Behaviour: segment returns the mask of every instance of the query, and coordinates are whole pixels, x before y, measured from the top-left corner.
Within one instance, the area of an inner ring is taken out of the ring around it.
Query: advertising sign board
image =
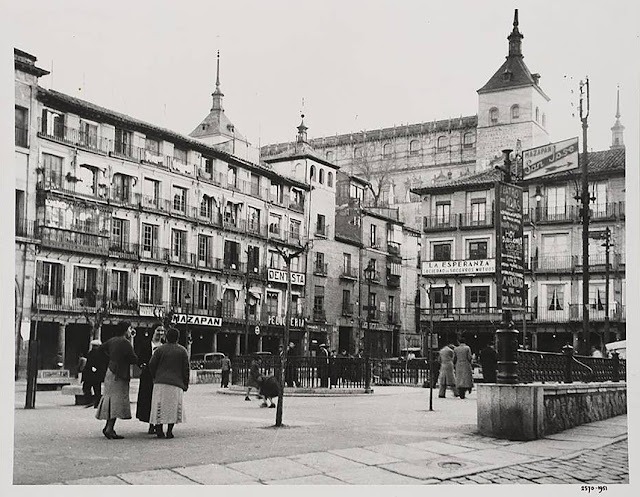
[[[524,306],[523,224],[522,188],[509,184],[498,182],[496,186],[496,263],[497,301],[498,306],[504,310],[521,310]]]
[[[455,274],[470,274],[495,273],[495,259],[479,259],[475,260],[462,260],[440,261],[422,261],[422,275]]]
[[[222,317],[216,317],[196,315],[188,315],[188,324],[193,325],[200,325],[218,327],[222,326]],[[187,324],[187,314],[173,314],[172,319],[172,324]]]
[[[268,281],[270,282],[287,283],[287,273],[286,271],[270,268],[268,270]],[[291,284],[296,285],[305,286],[305,276],[303,273],[291,272]]]
[[[523,179],[530,179],[577,168],[578,166],[578,138],[576,137],[561,142],[553,143],[523,151],[522,157]]]

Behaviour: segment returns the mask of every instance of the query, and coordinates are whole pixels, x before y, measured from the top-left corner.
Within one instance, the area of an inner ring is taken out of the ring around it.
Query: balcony
[[[22,219],[15,219],[15,236],[18,237],[29,238],[34,239],[39,237],[38,225],[37,221]]]
[[[446,215],[444,216],[427,216],[423,217],[423,232],[429,232],[455,230],[457,227],[457,216],[453,215]]]
[[[615,202],[592,205],[590,211],[590,220],[595,221],[606,220],[623,219],[625,218],[625,204],[624,200],[619,202]]]
[[[176,251],[172,249],[164,249],[166,252],[164,258],[170,263],[179,265],[194,266],[196,265],[196,254],[185,251]]]
[[[93,293],[79,291],[72,293],[55,293],[50,295],[38,294],[33,304],[33,308],[43,311],[66,312],[82,312],[87,311],[91,312],[104,305],[109,303]],[[85,292],[85,296],[80,294]]]
[[[578,221],[580,218],[578,206],[566,206],[562,207],[545,207],[535,208],[530,210],[530,221],[537,224],[545,224],[562,223]]]
[[[140,162],[144,160],[146,155],[146,150],[142,148],[133,145],[129,143],[126,143],[116,140],[112,142],[113,147],[110,154],[115,157],[126,158],[132,160],[136,162]]]
[[[88,133],[75,128],[71,128],[60,124],[55,124],[51,129],[47,130],[41,118],[38,118],[38,136],[69,145],[76,146],[96,152],[107,154],[111,150],[113,150],[110,140],[100,137],[93,133]]]
[[[350,317],[353,316],[354,310],[354,305],[351,303],[343,303],[342,306],[342,310],[341,315],[346,317]]]
[[[39,230],[43,248],[44,247],[54,248],[76,252],[81,252],[104,255],[108,254],[110,239],[106,237],[95,234],[81,232],[46,226],[41,226]]]
[[[484,228],[493,226],[493,212],[489,210],[473,213],[466,213],[460,214],[459,225],[461,229],[465,229]]]
[[[399,256],[400,256],[400,251],[401,245],[399,242],[391,241],[387,241],[387,252],[392,255]]]
[[[626,322],[626,306],[609,302],[609,320],[612,322]],[[603,301],[602,305],[589,304],[588,313],[589,322],[604,322],[606,317],[605,305]],[[569,319],[572,321],[582,321],[583,317],[583,304],[569,304]]]
[[[198,221],[198,222],[207,224],[213,226],[218,227],[222,227],[222,219],[219,213],[215,210],[206,208],[198,207],[193,207],[191,213],[191,218]]]
[[[302,213],[304,212],[304,201],[298,202],[291,200],[288,205],[289,209]]]
[[[453,307],[441,306],[443,307],[425,308],[420,308],[421,320],[426,321],[432,320],[435,321],[454,321],[487,322],[497,324],[501,322],[502,316],[502,309],[495,307],[483,306]],[[523,311],[513,311],[513,318],[515,322],[522,321]],[[534,319],[533,308],[527,308],[525,314],[527,320],[530,321]]]
[[[28,147],[28,129],[16,126],[15,127],[15,146],[26,148]]]
[[[322,238],[326,238],[328,237],[329,227],[327,224],[321,225],[316,225],[315,235],[318,237]]]
[[[258,236],[263,237],[267,237],[267,225],[261,225],[257,222],[249,220],[251,221],[247,221],[246,227],[247,233]]]
[[[141,209],[146,211],[165,212],[168,210],[169,206],[168,201],[157,196],[144,195],[140,194],[136,194],[136,201]]]
[[[236,260],[223,260],[223,270],[227,272],[236,273],[247,273],[246,267],[247,267],[246,263],[242,263]]]
[[[312,317],[314,322],[326,322],[326,313],[325,309],[314,308],[313,310]]]
[[[313,274],[316,275],[326,277],[328,273],[328,263],[325,263],[316,261],[314,264],[313,269]]]
[[[393,288],[399,288],[401,279],[400,275],[395,275],[388,272],[387,273],[387,286]]]
[[[137,248],[140,259],[150,259],[154,261],[159,262],[165,263],[168,249],[158,247],[153,245],[135,244],[134,246]]]
[[[139,254],[138,246],[135,244],[120,242],[116,242],[111,239],[109,247],[109,256],[114,258],[127,259],[133,260],[138,259],[138,252]]]
[[[222,259],[209,257],[210,256],[203,257],[197,256],[196,267],[205,269],[214,270],[222,270],[223,264]]]
[[[128,297],[120,299],[118,298],[113,298],[108,302],[111,314],[120,315],[137,315],[139,312],[139,303],[136,295],[133,294]]]
[[[376,239],[370,240],[370,247],[376,249],[381,249],[383,248],[383,244],[382,239],[377,237]]]
[[[340,278],[342,279],[353,280],[357,280],[357,275],[355,271],[354,271],[352,267],[346,267],[348,268],[343,268],[342,273],[341,271]]]

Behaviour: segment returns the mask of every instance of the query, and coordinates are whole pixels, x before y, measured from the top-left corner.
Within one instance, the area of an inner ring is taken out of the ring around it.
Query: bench
[[[82,385],[80,384],[71,384],[67,385],[63,385],[61,391],[62,395],[75,395],[75,405],[86,405],[87,403],[83,390]]]
[[[37,374],[36,385],[37,390],[46,390],[57,389],[64,386],[69,385],[74,381],[70,376],[70,370],[57,370],[39,370]]]

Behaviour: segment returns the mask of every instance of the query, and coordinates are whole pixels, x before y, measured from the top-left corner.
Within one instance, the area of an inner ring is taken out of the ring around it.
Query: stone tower
[[[620,121],[620,93],[618,87],[617,94],[616,116],[616,121],[614,125],[611,129],[612,133],[612,140],[611,149],[621,148],[625,148],[623,136],[623,132],[625,128]]]
[[[515,11],[512,31],[508,37],[508,54],[505,61],[484,86],[477,91],[478,97],[477,149],[476,162],[479,170],[488,166],[493,159],[501,155],[501,150],[505,148],[516,149],[517,140],[520,140],[522,150],[549,143],[546,108],[550,99],[539,86],[540,74],[530,72],[523,60],[522,45],[523,36],[519,30],[518,10]]]

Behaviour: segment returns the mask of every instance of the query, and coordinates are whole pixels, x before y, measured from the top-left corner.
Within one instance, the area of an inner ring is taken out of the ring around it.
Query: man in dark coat
[[[482,369],[484,383],[496,383],[497,358],[497,354],[490,341],[480,353],[480,362]]]
[[[280,388],[279,379],[274,376],[261,376],[258,381],[259,387],[259,391],[260,395],[264,397],[264,400],[260,407],[264,407],[275,408],[276,404],[273,402],[272,398],[279,397],[280,393]],[[267,401],[268,401],[270,405],[267,405]]]
[[[322,343],[319,350],[318,357],[318,371],[320,378],[320,387],[325,388],[329,387],[329,352],[327,348],[326,344]]]
[[[104,380],[107,364],[107,356],[98,350],[101,344],[100,340],[93,340],[89,343],[91,348],[87,355],[86,362],[82,372],[83,394],[88,407],[92,406],[96,409],[101,397],[101,384]]]

